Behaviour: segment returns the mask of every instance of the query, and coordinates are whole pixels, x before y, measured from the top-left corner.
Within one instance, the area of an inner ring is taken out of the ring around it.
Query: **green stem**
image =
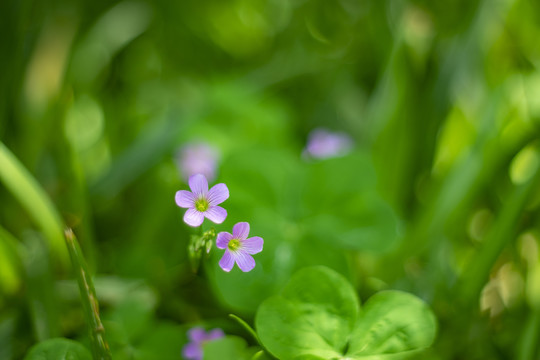
[[[239,317],[233,314],[229,314],[229,317],[233,319],[241,325],[254,339],[264,351],[270,358],[275,359],[275,358],[262,343],[256,333],[256,332],[249,324]],[[256,353],[253,358],[253,359],[257,358],[261,356],[259,353]]]
[[[99,305],[92,279],[88,271],[86,263],[76,238],[71,229],[66,229],[65,236],[67,245],[73,266],[76,272],[79,288],[85,316],[90,329],[90,338],[94,360],[108,360],[112,359],[109,348],[104,336],[104,328],[99,315]]]
[[[11,234],[0,225],[0,279],[3,279],[0,283],[0,291],[10,294],[14,294],[20,287],[22,281],[21,277],[23,267],[20,253],[18,247],[21,244]]]
[[[233,319],[239,323],[254,339],[257,343],[262,346],[258,337],[254,329],[242,319],[239,317],[233,314],[229,314],[229,317]]]
[[[56,256],[62,268],[67,268],[69,260],[63,239],[63,227],[61,218],[47,194],[32,175],[4,144],[0,141],[0,180],[22,205],[41,229],[48,241],[49,247]]]
[[[533,310],[533,314],[529,318],[524,328],[522,336],[519,343],[517,360],[526,360],[533,359],[536,346],[537,346],[538,337],[540,330],[540,309],[537,308]]]
[[[494,226],[490,230],[483,243],[483,247],[478,251],[477,255],[461,275],[460,288],[461,297],[464,303],[470,303],[470,301],[477,298],[480,292],[482,287],[486,282],[493,265],[504,248],[514,238],[518,222],[530,198],[531,194],[537,187],[540,182],[540,171],[537,170],[536,174],[526,183],[516,188],[499,214]]]
[[[262,350],[261,350],[257,352],[252,356],[251,360],[256,360],[260,359],[263,356],[265,352]]]

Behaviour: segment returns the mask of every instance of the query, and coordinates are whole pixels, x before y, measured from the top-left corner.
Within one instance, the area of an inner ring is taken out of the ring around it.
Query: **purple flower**
[[[182,352],[183,357],[188,360],[203,360],[203,350],[202,348],[204,343],[210,341],[225,337],[224,332],[218,328],[211,330],[207,333],[205,331],[202,327],[196,327],[188,330],[188,338],[190,339],[190,343],[187,344],[183,347]]]
[[[219,153],[215,148],[203,142],[199,143],[194,143],[188,144],[181,148],[177,155],[177,163],[181,174],[186,180],[191,176],[197,174],[203,174],[209,181],[213,181],[215,179],[217,170],[217,165],[219,158]]]
[[[223,208],[217,205],[229,198],[229,191],[226,185],[222,183],[217,184],[208,191],[208,183],[206,177],[201,174],[197,174],[190,177],[188,182],[191,192],[183,190],[176,192],[175,199],[177,206],[184,208],[188,208],[184,216],[184,221],[191,226],[196,227],[202,224],[205,217],[215,223],[220,224],[224,221],[227,216],[227,211]]]
[[[242,271],[247,272],[251,270],[255,267],[255,261],[251,255],[261,252],[263,248],[263,239],[260,237],[254,237],[248,238],[250,227],[247,222],[240,222],[233,226],[233,234],[226,232],[221,232],[217,235],[216,244],[218,248],[226,250],[219,263],[220,266],[224,271],[229,272],[233,267],[235,262]]]
[[[307,144],[304,153],[314,158],[323,159],[346,155],[352,148],[353,142],[351,138],[348,134],[341,132],[331,132],[325,129],[317,128],[312,131],[309,135]]]

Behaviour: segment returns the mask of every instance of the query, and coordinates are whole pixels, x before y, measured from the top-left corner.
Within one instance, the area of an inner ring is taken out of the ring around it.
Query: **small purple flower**
[[[343,132],[331,132],[325,129],[317,128],[312,131],[309,135],[307,144],[304,153],[305,154],[313,158],[324,159],[346,155],[352,148],[353,142],[349,135]]]
[[[177,162],[179,170],[186,181],[191,176],[197,174],[203,174],[209,181],[213,181],[215,179],[217,171],[217,165],[219,158],[219,153],[215,148],[204,142],[194,143],[188,144],[181,148],[177,154]]]
[[[211,330],[207,333],[205,331],[202,327],[196,327],[188,330],[188,338],[190,339],[190,343],[187,344],[183,347],[182,352],[183,357],[188,360],[203,360],[203,344],[206,342],[222,338],[225,336],[224,332],[218,328]]]
[[[250,227],[247,222],[240,222],[233,226],[233,234],[226,232],[221,232],[217,235],[216,244],[218,248],[226,250],[219,263],[220,266],[224,271],[229,272],[233,268],[235,261],[242,272],[247,272],[251,270],[255,267],[255,261],[251,255],[261,252],[263,248],[263,239],[260,237],[254,237],[248,238]]]
[[[177,191],[175,197],[176,204],[180,207],[184,208],[188,208],[184,216],[184,221],[191,226],[196,227],[202,224],[205,217],[215,223],[220,224],[224,221],[227,216],[227,211],[223,208],[217,205],[229,198],[229,191],[226,185],[222,183],[214,185],[209,191],[206,177],[201,174],[197,174],[190,177],[188,182],[191,192],[183,190]]]

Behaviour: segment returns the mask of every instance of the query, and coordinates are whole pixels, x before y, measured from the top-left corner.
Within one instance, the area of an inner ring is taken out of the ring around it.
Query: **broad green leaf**
[[[32,347],[23,360],[92,360],[92,357],[90,353],[84,346],[77,342],[69,339],[61,338],[54,338],[42,342]]]
[[[223,338],[207,342],[203,344],[203,360],[249,360],[256,351],[254,348],[247,348],[247,344],[245,340],[235,336],[227,336]]]
[[[408,351],[426,348],[431,345],[435,337],[436,321],[429,307],[421,300],[413,295],[398,291],[383,291],[370,298],[366,303],[351,338],[347,355],[354,358],[363,359],[370,355],[403,353],[404,358]]]
[[[359,305],[354,289],[343,276],[325,267],[309,267],[301,270],[295,274],[283,291],[281,295],[271,297],[261,304],[257,313],[255,321],[260,340],[272,354],[281,359],[289,359],[297,357],[311,355],[329,359],[340,356],[345,349],[349,335],[353,329],[358,312]]]
[[[225,160],[220,179],[227,184],[232,195],[225,204],[228,214],[226,225],[217,225],[217,231],[231,231],[235,222],[248,220],[251,226],[250,236],[261,236],[264,240],[264,251],[253,256],[256,262],[255,269],[245,274],[236,267],[229,273],[224,272],[217,263],[223,254],[223,250],[215,249],[212,253],[212,260],[206,263],[209,268],[210,279],[216,294],[227,308],[243,315],[252,315],[264,299],[273,295],[283,287],[297,269],[307,266],[324,265],[346,273],[346,261],[342,250],[328,245],[329,239],[321,239],[312,235],[311,230],[302,219],[305,211],[302,206],[305,183],[305,167],[298,155],[288,151],[264,147],[249,147],[233,153]]]
[[[315,237],[329,244],[347,249],[352,249],[379,253],[388,251],[397,245],[400,225],[399,219],[391,207],[379,196],[376,185],[376,175],[368,155],[362,151],[358,151],[343,157],[323,160],[309,165],[307,179],[305,184],[303,200],[307,215],[304,220],[309,230],[310,237]]]
[[[333,360],[338,359],[385,360],[410,358],[431,345],[434,339],[436,330],[436,321],[428,306],[421,300],[413,295],[398,291],[384,291],[373,296],[362,311],[358,311],[358,301],[354,290],[347,280],[334,271],[324,267],[310,267],[296,273],[280,295],[269,298],[259,307],[255,320],[259,338],[263,346],[280,359],[308,360],[323,359]]]
[[[185,336],[186,332],[185,328],[174,323],[170,322],[161,322],[153,326],[149,326],[146,333],[136,347],[137,355],[137,360],[155,360],[158,353],[159,355],[159,360],[177,360],[181,359],[182,348],[185,344],[182,340]],[[133,349],[129,343],[125,347]],[[118,358],[112,357],[116,360]]]

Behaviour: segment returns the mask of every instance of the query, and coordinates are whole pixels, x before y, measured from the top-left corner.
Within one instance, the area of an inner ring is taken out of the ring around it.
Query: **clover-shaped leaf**
[[[45,340],[32,347],[25,357],[24,360],[91,360],[92,356],[88,350],[81,344],[75,341],[63,338],[55,338],[53,339]]]
[[[248,348],[245,340],[235,336],[227,336],[216,340],[206,342],[203,347],[204,360],[247,360],[251,359],[258,349],[254,348]]]
[[[354,289],[346,279],[334,271],[324,267],[304,268],[294,275],[281,294],[270,298],[263,302],[259,308],[255,319],[258,335],[263,345],[275,356],[282,360],[335,359],[404,359],[431,345],[435,337],[436,327],[435,318],[426,304],[415,296],[399,291],[386,291],[378,293],[368,300],[364,308],[359,311],[359,303]]]

